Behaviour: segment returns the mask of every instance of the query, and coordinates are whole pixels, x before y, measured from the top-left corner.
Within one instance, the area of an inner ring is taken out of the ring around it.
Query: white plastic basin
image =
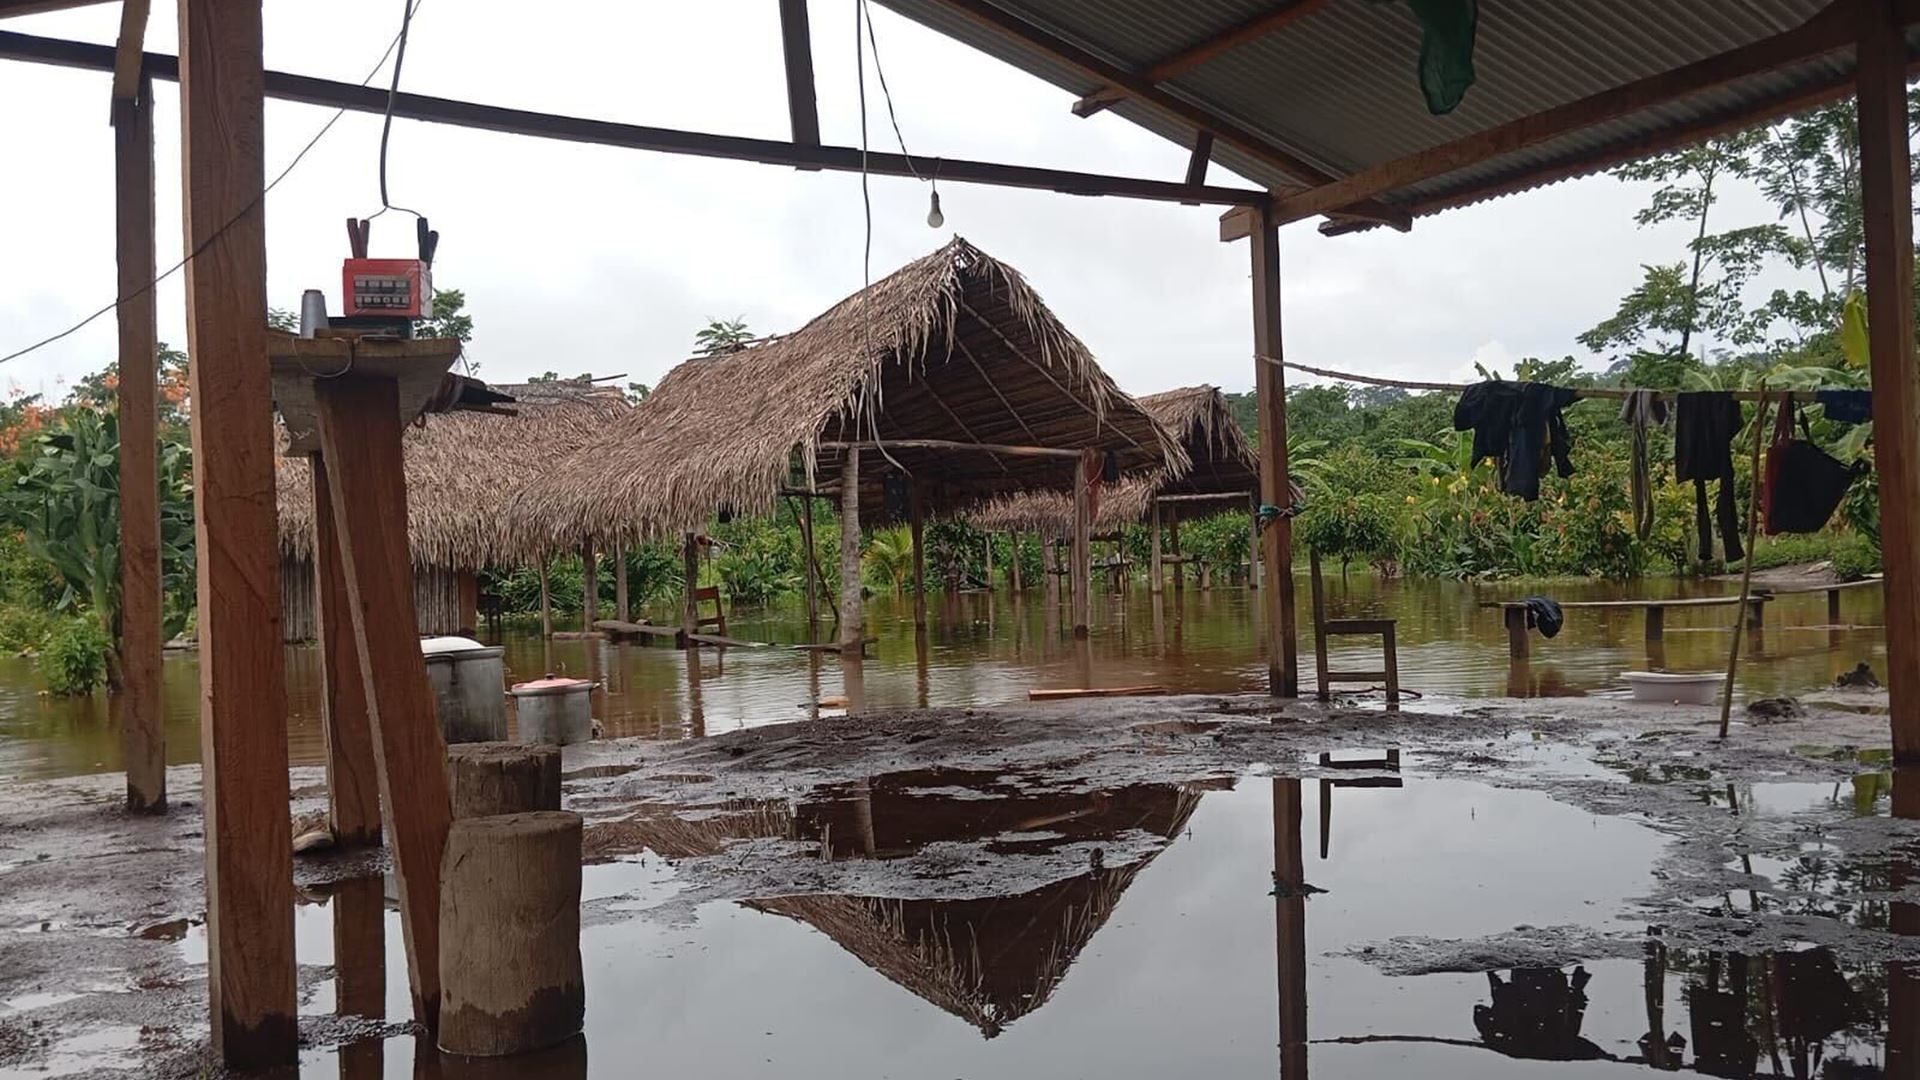
[[[1635,701],[1680,704],[1710,704],[1716,701],[1725,681],[1724,673],[1679,673],[1628,671],[1622,674],[1629,684]]]

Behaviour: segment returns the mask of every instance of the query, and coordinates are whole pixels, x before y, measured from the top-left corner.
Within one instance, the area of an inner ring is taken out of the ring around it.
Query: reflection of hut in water
[[[719,854],[730,841],[753,838],[817,841],[828,858],[904,858],[939,842],[974,842],[1000,854],[1041,853],[1066,844],[1113,842],[1134,831],[1169,840],[1183,830],[1202,793],[1193,785],[1144,784],[1088,793],[1036,793],[987,775],[946,769],[886,774],[795,807],[781,800],[755,800],[705,807],[693,815],[663,807],[645,809],[626,820],[589,825],[585,838],[589,860],[648,849],[669,858]],[[1115,867],[1094,847],[1079,872],[1021,892],[969,899],[911,899],[850,895],[796,895],[746,901],[747,907],[808,923],[884,977],[994,1037],[1009,1023],[1043,1005],[1136,877],[1158,852]]]
[[[1182,469],[1166,469],[1127,477],[1103,490],[1093,528],[1096,534],[1116,538],[1124,526],[1148,520],[1154,527],[1156,541],[1163,524],[1170,529],[1174,565],[1179,566],[1179,522],[1250,507],[1260,487],[1257,454],[1236,421],[1224,393],[1209,384],[1138,397],[1138,405],[1173,434],[1184,450],[1191,465]],[[1034,532],[1056,541],[1070,534],[1073,520],[1072,498],[1061,491],[1036,491],[993,500],[968,515],[974,526],[990,532]]]
[[[1152,856],[1111,868],[1092,855],[1084,872],[1022,893],[973,899],[899,899],[851,895],[795,896],[750,901],[746,906],[802,921],[821,931],[869,967],[918,996],[977,1027],[988,1039],[1046,1002],[1083,949],[1111,915],[1121,895],[1151,860]],[[835,802],[800,807],[795,822],[803,835],[818,835],[833,854],[870,852],[877,857],[903,857],[937,841],[980,841],[1005,851],[1083,841],[1109,840],[1134,829],[1170,839],[1182,829],[1200,799],[1197,789],[1175,785],[1137,785],[1091,794],[1016,793],[988,798],[914,792],[914,786],[943,783],[940,774],[903,773],[873,780],[866,790]]]
[[[511,416],[467,412],[431,413],[403,432],[409,526],[420,632],[434,634],[471,632],[477,619],[477,570],[512,565],[545,554],[510,531],[509,504],[522,485],[538,478],[554,456],[568,453],[593,441],[609,422],[631,410],[620,390],[574,379],[494,387],[514,398]],[[314,637],[312,472],[305,457],[283,457],[277,460],[277,500],[282,561],[283,637],[291,642]]]

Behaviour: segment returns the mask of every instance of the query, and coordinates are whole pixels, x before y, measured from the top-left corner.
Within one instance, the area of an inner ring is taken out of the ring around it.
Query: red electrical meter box
[[[343,295],[346,315],[404,318],[422,318],[431,314],[432,291],[429,265],[418,259],[348,258],[343,265]]]

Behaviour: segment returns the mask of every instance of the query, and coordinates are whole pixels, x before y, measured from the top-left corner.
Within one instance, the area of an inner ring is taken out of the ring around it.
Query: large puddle
[[[916,641],[910,604],[888,595],[873,598],[869,630],[880,637],[862,671],[864,701],[876,709],[997,704],[1023,699],[1030,688],[1162,684],[1172,691],[1213,693],[1263,688],[1265,673],[1253,603],[1243,587],[1191,588],[1154,598],[1143,587],[1120,593],[1097,591],[1091,640],[1077,644],[1062,633],[1060,609],[1036,589],[1018,597],[1006,590],[932,598],[925,648]],[[1476,607],[1478,600],[1518,596],[1519,587],[1431,581],[1382,581],[1357,573],[1327,581],[1331,616],[1398,619],[1402,685],[1427,694],[1539,696],[1624,693],[1621,671],[1649,666],[1678,671],[1723,671],[1729,644],[1730,608],[1672,609],[1663,645],[1650,654],[1638,611],[1576,610],[1554,641],[1534,640],[1532,662],[1520,671],[1511,667],[1498,611]],[[783,649],[702,650],[696,662],[674,649],[578,640],[545,641],[511,629],[504,638],[509,678],[516,682],[556,670],[601,681],[593,708],[610,736],[678,739],[807,717],[810,704],[847,694],[837,659]],[[1828,628],[1824,594],[1786,596],[1768,606],[1765,632],[1750,639],[1739,682],[1748,697],[1805,693],[1864,660],[1884,674],[1883,605],[1876,589],[1843,593],[1843,628]],[[71,701],[45,697],[28,660],[0,657],[0,781],[113,771],[122,767],[119,730],[106,694]],[[322,756],[318,654],[310,647],[288,648],[289,747],[294,765],[319,765]],[[198,669],[192,653],[179,653],[166,660],[166,736],[170,763],[198,761]],[[1561,600],[1728,593],[1729,583],[1656,579],[1629,583],[1563,582],[1548,590]],[[730,613],[730,633],[738,638],[792,644],[810,639],[802,613],[792,606]],[[1333,668],[1377,668],[1377,648],[1346,638],[1335,642]],[[1311,651],[1303,644],[1303,686],[1312,684]],[[1299,590],[1302,626],[1308,626],[1304,582]],[[655,618],[672,623],[678,615],[662,609]]]
[[[891,774],[782,799],[637,815],[601,837],[604,861],[585,868],[587,1020],[584,1040],[496,1073],[422,1054],[407,1033],[308,1050],[302,1077],[1149,1077],[1602,1077],[1640,1068],[1688,1069],[1715,1076],[1920,1076],[1920,1061],[1888,1040],[1920,1041],[1920,976],[1892,965],[1843,961],[1817,947],[1740,954],[1668,947],[1634,901],[1650,892],[1667,837],[1640,819],[1595,814],[1538,792],[1400,772],[1399,755],[1343,754],[1325,780],[1250,776],[1230,784],[1142,784],[1083,791],[1041,778],[939,769]],[[299,911],[300,962],[332,966],[301,1011],[405,1018],[408,1010],[398,919],[376,878],[313,895]],[[1755,867],[1772,898],[1804,891],[1809,910],[1877,931],[1920,932],[1920,906],[1873,900],[1904,882],[1898,870],[1852,872],[1816,847],[1805,860]],[[1407,935],[1469,943],[1523,927],[1610,938],[1614,947],[1548,967],[1455,958],[1436,974],[1396,975],[1368,951]],[[1737,790],[1763,815],[1799,810],[1806,799],[1855,799],[1851,788],[1772,790]],[[790,887],[707,900],[702,882],[763,877],[770,862]],[[199,927],[161,927],[194,962],[205,962]],[[1728,893],[1729,918],[1751,897]],[[1887,812],[1876,795],[1859,812]]]

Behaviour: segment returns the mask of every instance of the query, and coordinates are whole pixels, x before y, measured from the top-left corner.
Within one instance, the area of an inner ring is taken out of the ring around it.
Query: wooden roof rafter
[[[1277,31],[1323,7],[1328,0],[1282,0],[1277,5],[1216,33],[1161,60],[1139,74],[1144,80],[1155,85],[1167,82],[1234,48]],[[1112,85],[1078,99],[1071,110],[1076,116],[1089,117],[1128,97],[1126,90]]]

